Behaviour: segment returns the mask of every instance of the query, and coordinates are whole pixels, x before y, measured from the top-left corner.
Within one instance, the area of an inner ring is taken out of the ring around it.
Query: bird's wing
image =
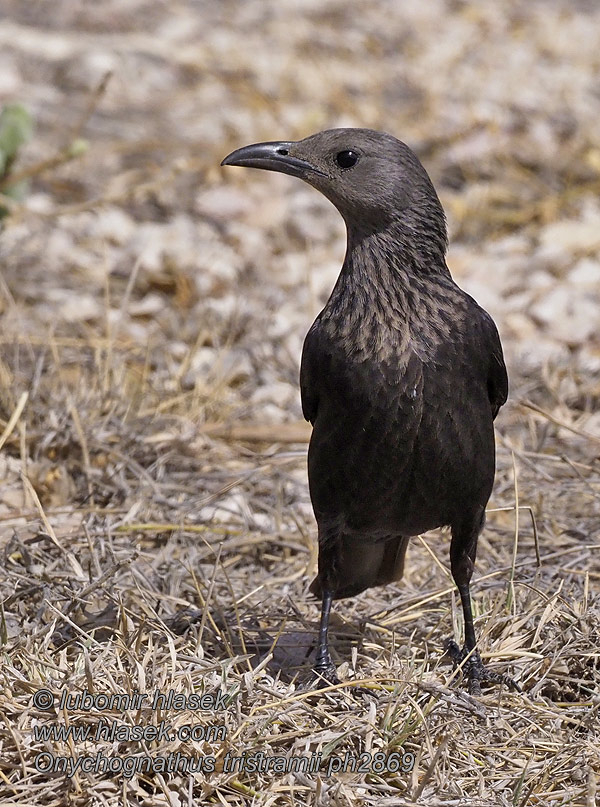
[[[508,378],[504,360],[502,348],[499,336],[495,324],[490,316],[486,314],[484,319],[490,344],[490,356],[488,370],[487,386],[489,399],[492,407],[493,419],[497,416],[499,410],[506,401],[508,396]]]
[[[303,347],[300,372],[300,386],[302,407],[304,418],[314,425],[318,408],[318,394],[319,380],[317,370],[317,364],[319,352],[318,341],[319,333],[318,319],[311,327],[306,336]]]

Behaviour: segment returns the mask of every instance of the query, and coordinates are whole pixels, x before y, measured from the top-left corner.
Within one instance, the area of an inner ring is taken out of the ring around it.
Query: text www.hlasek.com
[[[210,742],[225,740],[228,732],[224,724],[207,726],[201,725],[182,725],[173,730],[170,723],[162,721],[154,725],[129,725],[115,722],[101,721],[94,725],[72,724],[68,726],[63,724],[39,725],[33,727],[33,736],[36,741],[61,741],[66,742],[70,740],[77,743],[106,741],[111,742],[125,742],[134,741],[139,742],[168,741],[178,740],[183,742],[204,740]]]

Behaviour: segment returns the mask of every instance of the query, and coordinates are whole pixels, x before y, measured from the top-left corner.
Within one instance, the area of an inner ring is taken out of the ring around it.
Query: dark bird
[[[388,134],[365,129],[342,128],[324,131],[297,142],[268,142],[246,146],[228,155],[221,164],[261,168],[299,177],[324,194],[343,216],[347,230],[347,250],[341,272],[329,299],[305,337],[300,378],[303,415],[313,426],[308,455],[309,490],[318,526],[319,553],[318,574],[310,590],[323,601],[315,672],[329,681],[338,680],[328,647],[328,627],[331,602],[401,578],[409,538],[434,528],[451,527],[450,567],[461,597],[466,638],[462,650],[452,641],[448,646],[456,664],[462,664],[472,692],[479,693],[481,683],[513,682],[485,668],[477,651],[469,587],[495,471],[494,419],[507,398],[508,382],[499,335],[490,315],[453,281],[446,263],[447,232],[444,212],[428,174],[408,146]]]

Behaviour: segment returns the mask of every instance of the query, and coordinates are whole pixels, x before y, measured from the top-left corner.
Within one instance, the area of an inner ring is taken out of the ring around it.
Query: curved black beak
[[[327,176],[324,172],[317,168],[307,161],[291,155],[290,150],[297,144],[293,142],[279,141],[273,141],[249,145],[236,150],[223,159],[221,165],[228,165],[257,168],[279,172],[304,179],[310,174],[318,174],[322,176]]]

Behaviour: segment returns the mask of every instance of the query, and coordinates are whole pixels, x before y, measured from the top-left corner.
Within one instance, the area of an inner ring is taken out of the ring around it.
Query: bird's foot
[[[316,693],[330,686],[336,686],[342,684],[334,665],[331,662],[328,666],[314,667],[308,680],[300,686],[300,691],[313,691]],[[364,695],[375,696],[375,692],[360,686],[353,686],[350,682],[342,689],[353,696]]]
[[[338,685],[342,683],[337,674],[336,666],[332,663],[314,667],[308,680],[302,688],[308,690],[320,690],[332,685]]]
[[[452,659],[455,667],[461,666],[462,670],[468,681],[469,693],[476,696],[481,694],[481,685],[503,684],[518,692],[522,692],[520,686],[509,676],[491,671],[484,665],[477,649],[471,651],[465,646],[461,649],[454,641],[449,640],[446,646],[446,651]]]

